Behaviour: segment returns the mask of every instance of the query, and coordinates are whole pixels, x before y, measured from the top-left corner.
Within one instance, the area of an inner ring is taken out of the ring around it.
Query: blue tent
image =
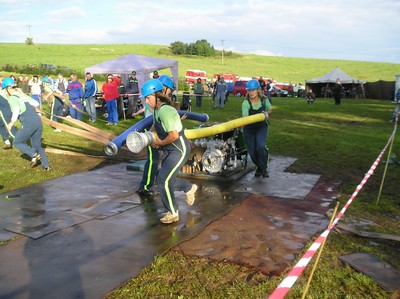
[[[150,77],[153,71],[169,68],[176,85],[178,88],[178,61],[133,54],[129,54],[118,58],[110,60],[85,68],[85,73],[89,72],[92,74],[116,74],[121,75],[122,82],[125,83],[128,77],[131,75],[132,71],[136,71],[136,75],[140,86],[152,77]]]

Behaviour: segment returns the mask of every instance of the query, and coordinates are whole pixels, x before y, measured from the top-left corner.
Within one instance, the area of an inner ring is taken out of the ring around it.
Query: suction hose
[[[141,132],[145,131],[150,129],[153,123],[153,116],[148,116],[131,127],[122,133],[111,141],[107,142],[104,146],[104,151],[108,156],[112,156],[117,154],[119,149],[124,145],[129,134],[134,131]],[[179,116],[187,115],[187,119],[195,120],[201,122],[206,122],[210,119],[207,114],[203,114],[182,110],[178,110]]]

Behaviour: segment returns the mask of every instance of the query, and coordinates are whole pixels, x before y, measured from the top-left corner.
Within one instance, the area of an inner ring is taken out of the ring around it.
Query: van
[[[193,84],[198,81],[196,80],[199,78],[201,79],[202,83],[206,83],[207,81],[207,74],[205,71],[201,70],[187,70],[186,72],[186,76],[185,76],[187,83],[192,84]]]

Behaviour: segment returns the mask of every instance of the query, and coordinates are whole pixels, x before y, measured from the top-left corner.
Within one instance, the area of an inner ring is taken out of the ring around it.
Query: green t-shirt
[[[155,119],[160,120],[165,131],[168,132],[175,131],[180,132],[183,128],[181,120],[177,111],[174,107],[167,105],[162,105],[159,110],[155,110]]]
[[[249,112],[250,106],[249,101],[246,99],[244,99],[242,105],[242,116],[249,116]],[[265,107],[265,111],[271,110],[272,109],[272,105],[271,104],[267,98],[264,98]],[[260,99],[257,104],[252,104],[254,110],[257,110],[261,108],[261,99]]]
[[[40,104],[30,97],[29,96],[20,94],[16,92],[12,95],[8,99],[11,110],[14,113],[18,111],[19,111],[19,115],[25,112],[26,110],[25,102],[27,102],[33,106],[36,107]]]

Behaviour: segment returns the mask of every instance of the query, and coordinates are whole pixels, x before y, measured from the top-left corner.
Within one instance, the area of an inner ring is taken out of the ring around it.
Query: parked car
[[[232,93],[233,95],[238,97],[243,96],[245,96],[247,92],[246,88],[247,84],[248,81],[240,80],[235,82],[234,81],[233,90],[232,88]]]
[[[57,68],[55,65],[51,64],[40,64],[40,68],[51,70],[56,70]]]
[[[287,97],[288,95],[288,90],[282,89],[279,87],[274,85],[273,88],[271,95],[273,96],[280,97]]]

